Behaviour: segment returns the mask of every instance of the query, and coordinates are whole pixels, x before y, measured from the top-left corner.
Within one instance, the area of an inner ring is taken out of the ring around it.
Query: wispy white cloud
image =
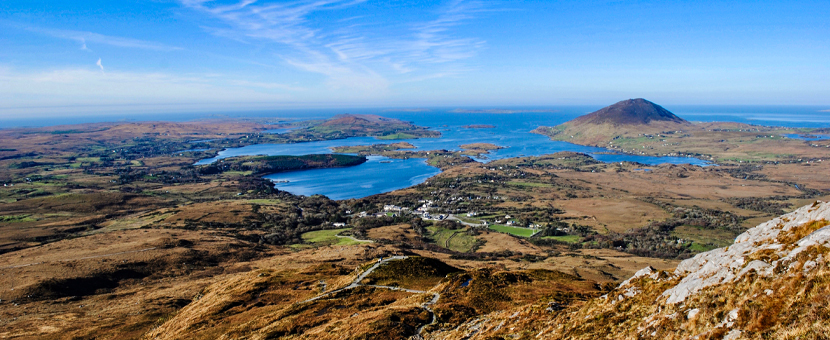
[[[431,13],[434,17],[413,24],[365,22],[370,18],[359,15],[348,16],[343,19],[322,22],[315,20],[322,13],[354,8],[367,0],[302,0],[290,2],[276,2],[245,0],[228,5],[206,0],[179,0],[183,5],[219,20],[223,24],[205,29],[216,35],[256,44],[275,43],[283,48],[276,54],[290,65],[304,71],[320,74],[327,78],[326,84],[333,88],[352,88],[363,91],[384,91],[390,84],[428,79],[455,72],[441,68],[460,69],[446,66],[473,57],[484,45],[485,41],[472,37],[461,37],[453,31],[455,27],[478,16],[485,8],[481,2],[474,1],[452,0]],[[398,32],[404,24],[404,32]],[[397,29],[394,34],[389,29]]]
[[[112,71],[105,74],[96,69],[73,68],[44,71],[21,71],[0,65],[0,117],[12,117],[27,113],[58,112],[64,107],[94,108],[108,105],[122,107],[126,110],[140,110],[148,105],[168,107],[186,107],[196,109],[234,108],[269,107],[292,102],[298,93],[302,93],[302,88],[276,83],[251,81],[220,74],[188,74],[182,75],[154,72],[149,73]]]
[[[14,26],[33,32],[57,38],[77,41],[81,46],[81,50],[89,50],[87,43],[97,44],[101,44],[119,47],[166,51],[181,50],[182,48],[167,45],[155,42],[136,39],[123,37],[105,35],[93,32],[55,29],[31,26],[23,26],[16,23]]]
[[[100,68],[101,72],[104,72],[104,68],[102,64],[101,58],[100,57],[96,63],[96,65]]]

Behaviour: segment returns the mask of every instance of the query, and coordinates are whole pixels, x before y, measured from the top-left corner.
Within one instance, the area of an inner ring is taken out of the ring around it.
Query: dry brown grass
[[[232,120],[209,120],[189,122],[143,122],[121,123],[96,123],[75,125],[57,126],[29,129],[6,129],[0,130],[0,145],[14,145],[15,151],[0,151],[0,157],[20,153],[31,152],[57,154],[85,145],[104,143],[120,144],[128,142],[134,138],[149,136],[164,139],[190,138],[199,139],[226,138],[228,134],[248,133],[268,129],[267,125],[248,121]],[[51,132],[70,130],[74,133],[56,134]]]
[[[153,327],[170,318],[179,309],[190,302],[199,291],[210,282],[236,272],[251,270],[249,261],[265,255],[280,253],[275,249],[250,252],[255,245],[210,232],[180,230],[142,229],[119,231],[71,239],[0,255],[0,321],[0,338],[41,339],[99,338],[104,339],[136,339]]]
[[[524,240],[505,234],[496,232],[482,231],[477,237],[485,242],[483,246],[480,247],[475,251],[480,252],[499,252],[507,250],[524,254],[532,254],[537,255],[543,253],[542,249]]]
[[[732,329],[742,330],[740,339],[825,339],[830,321],[830,268],[826,259],[830,252],[830,248],[813,246],[799,255],[789,269],[779,267],[777,277],[763,277],[751,272],[736,281],[709,287],[689,297],[683,303],[672,305],[663,303],[662,293],[679,282],[680,278],[673,278],[667,273],[663,273],[660,280],[644,277],[633,280],[632,285],[610,292],[606,298],[594,299],[581,306],[550,314],[544,310],[545,304],[532,303],[520,308],[493,313],[479,319],[485,321],[477,332],[481,338],[494,337],[563,339],[720,339]],[[472,334],[472,322],[453,329],[434,333],[432,339],[461,339]],[[826,225],[827,221],[818,221],[802,225],[787,242],[796,241],[802,236]],[[824,259],[809,271],[804,271],[803,262],[820,257]],[[735,319],[728,319],[731,310],[738,311]],[[634,296],[624,295],[629,287],[633,287]],[[765,258],[764,254],[756,254],[755,258]],[[689,312],[694,309],[699,310],[695,315]],[[725,325],[730,320],[733,325]]]
[[[373,239],[383,239],[393,241],[404,242],[411,241],[418,237],[417,233],[413,230],[409,224],[398,224],[400,225],[395,225],[369,229],[367,232],[367,236]]]
[[[623,152],[651,155],[663,155],[680,153],[710,155],[720,162],[755,161],[777,161],[787,159],[810,158],[820,158],[827,159],[830,155],[830,149],[823,147],[814,147],[808,142],[793,139],[777,138],[767,138],[771,135],[777,137],[784,133],[799,133],[793,130],[717,122],[719,123],[701,123],[682,128],[683,133],[663,135],[652,139],[637,139],[641,133],[654,134],[677,129],[663,126],[615,126],[608,124],[574,127],[567,123],[563,125],[568,128],[552,138],[580,144],[606,147],[610,145],[620,146]],[[623,140],[613,140],[617,136],[634,139],[630,142]]]

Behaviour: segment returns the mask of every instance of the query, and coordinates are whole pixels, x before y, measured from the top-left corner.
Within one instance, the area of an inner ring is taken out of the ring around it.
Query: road
[[[306,303],[314,301],[339,292],[362,286],[380,289],[387,289],[417,294],[426,294],[430,292],[399,287],[378,285],[368,285],[360,284],[361,281],[382,265],[390,261],[407,259],[409,256],[393,256],[380,260],[353,280],[348,286],[323,293],[319,295],[301,302],[299,303]],[[430,313],[431,319],[430,323],[422,325],[418,328],[416,335],[412,338],[417,339],[423,339],[420,335],[426,326],[433,324],[437,321],[435,313],[429,306],[437,303],[440,298],[440,294],[433,292],[433,298],[421,305],[423,309]]]
[[[450,243],[452,238],[456,236],[456,235],[460,232],[456,231],[447,238],[445,242],[445,248],[450,249]]]
[[[450,213],[446,220],[451,220],[456,221],[462,224],[462,225],[474,227],[485,227],[488,225],[483,222],[479,224],[477,224],[466,222],[460,219],[454,215]]]
[[[376,263],[357,277],[352,283],[345,287],[333,290],[314,297],[301,302],[304,303],[314,301],[319,299],[336,293],[341,291],[355,288],[361,286],[360,282],[373,272],[376,269],[382,265],[390,261],[396,260],[400,260],[408,258],[408,256],[392,256],[384,259]],[[398,290],[398,287],[380,286],[376,286],[376,288],[383,288],[394,289]]]

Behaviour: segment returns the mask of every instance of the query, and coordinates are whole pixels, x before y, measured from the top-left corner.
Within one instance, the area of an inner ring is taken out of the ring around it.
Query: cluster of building
[[[435,211],[436,205],[434,201],[430,200],[419,200],[419,206],[414,209],[407,207],[403,207],[392,204],[388,204],[384,205],[382,211],[372,214],[363,211],[358,213],[358,217],[385,217],[389,216],[394,217],[400,216],[404,214],[411,214],[426,220],[442,221],[451,217],[449,214],[444,213],[436,214]],[[494,222],[497,224],[503,224],[507,226],[524,227],[538,230],[545,227],[540,224],[530,224],[525,226],[513,219],[512,215],[506,215],[502,218],[497,218]],[[459,213],[467,215],[465,217],[476,217],[480,213],[474,212]],[[338,222],[334,227],[341,227],[346,225]],[[482,220],[484,227],[492,223]],[[346,211],[347,214],[351,214],[351,211]],[[569,230],[562,230],[568,233]],[[433,213],[429,212],[433,209]]]

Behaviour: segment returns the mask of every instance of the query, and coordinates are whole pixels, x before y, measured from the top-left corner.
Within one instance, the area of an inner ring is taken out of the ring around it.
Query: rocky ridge
[[[738,236],[733,245],[699,254],[680,263],[674,272],[659,271],[649,267],[643,269],[604,296],[587,302],[581,307],[560,311],[549,302],[491,314],[470,321],[454,329],[433,331],[431,339],[489,338],[607,339],[824,339],[830,330],[830,267],[827,260],[830,255],[830,202],[816,202],[759,225]]]

